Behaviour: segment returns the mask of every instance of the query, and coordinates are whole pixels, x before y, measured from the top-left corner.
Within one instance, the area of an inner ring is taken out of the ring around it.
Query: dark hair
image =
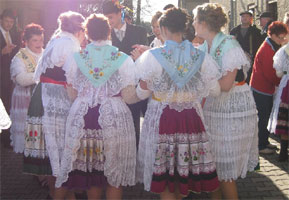
[[[23,33],[23,41],[27,41],[28,40],[34,35],[42,35],[44,31],[44,30],[41,25],[32,23],[27,25],[26,26]]]
[[[71,11],[69,11],[61,14],[60,15],[58,18],[59,29],[63,31],[65,31],[73,34],[78,32],[81,30],[83,30],[82,24],[84,21],[84,17],[79,13]]]
[[[187,17],[188,15],[184,9],[174,7],[166,11],[165,12],[161,17],[159,21],[161,27],[167,27],[168,29],[171,33],[184,32],[187,26],[188,19]]]
[[[288,34],[288,29],[286,25],[286,24],[283,23],[279,21],[275,21],[271,23],[268,28],[268,35],[271,36],[274,34],[278,36],[278,35],[283,34]]]
[[[193,25],[192,26],[193,22],[193,18],[190,16],[188,17],[188,21],[189,21],[186,29],[184,33],[184,39],[185,39],[191,42],[194,40],[195,36],[195,29]]]
[[[163,9],[164,11],[170,9],[170,8],[174,8],[176,7],[172,4],[167,4]]]
[[[85,26],[86,32],[89,38],[90,39],[94,41],[103,40],[105,40],[109,38],[111,30],[107,17],[106,17],[102,14],[91,14],[86,20],[85,22]]]
[[[3,10],[3,11],[1,15],[1,19],[6,18],[4,17],[8,17],[11,18],[15,20],[16,19],[16,15],[14,11],[11,9],[7,9]]]
[[[205,4],[197,6],[193,11],[195,19],[197,18],[199,22],[204,22],[207,24],[210,31],[213,31],[218,33],[221,29],[221,28],[225,26],[228,20],[224,10],[222,6],[220,4],[214,3],[205,3]]]
[[[118,13],[122,10],[121,9],[120,5],[117,4],[111,1],[107,1],[109,2],[104,2],[102,6],[103,14],[105,15],[114,13]]]

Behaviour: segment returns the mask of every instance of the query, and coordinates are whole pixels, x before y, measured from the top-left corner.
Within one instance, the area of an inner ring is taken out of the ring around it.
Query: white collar
[[[9,34],[10,36],[10,34],[9,31],[7,31],[3,28],[1,24],[0,25],[0,29],[5,39],[6,32],[8,32]]]
[[[118,29],[114,28],[115,33],[116,32],[120,30],[124,32],[126,32],[126,31],[127,26],[125,22],[120,29]]]
[[[97,46],[103,46],[108,45],[112,45],[112,44],[111,40],[101,40],[97,41],[92,41],[92,45],[93,44]]]

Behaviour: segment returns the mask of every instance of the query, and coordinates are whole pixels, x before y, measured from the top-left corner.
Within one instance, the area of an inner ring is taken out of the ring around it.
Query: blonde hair
[[[66,11],[68,12],[61,13],[57,20],[59,25],[58,29],[62,31],[68,32],[73,34],[79,32],[77,31],[83,30],[83,26],[82,24],[84,21],[85,20],[83,16],[79,13],[71,11]]]
[[[219,32],[220,32],[221,28],[223,27],[227,24],[228,20],[228,18],[223,7],[219,4],[215,3],[206,3],[196,7],[193,11],[193,13],[195,18],[197,17],[199,22],[204,22],[207,24],[210,31]]]

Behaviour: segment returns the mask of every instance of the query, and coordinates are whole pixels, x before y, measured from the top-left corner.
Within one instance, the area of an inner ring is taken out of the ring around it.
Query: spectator
[[[260,30],[254,25],[252,24],[253,22],[253,13],[250,11],[245,11],[240,13],[241,24],[234,28],[230,31],[230,34],[235,36],[235,37],[240,44],[242,48],[250,59],[251,63],[253,64],[255,56],[256,53],[259,47],[262,42]],[[252,67],[248,70],[246,81],[248,84],[251,76],[252,68]],[[242,80],[243,78],[243,74],[239,70],[237,74],[237,79]]]
[[[278,21],[274,21],[268,28],[268,36],[262,44],[257,52],[253,67],[252,78],[251,76],[250,85],[252,89],[258,112],[259,121],[258,122],[258,126],[259,130],[258,134],[259,140],[259,153],[264,154],[271,154],[275,152],[276,146],[269,143],[268,138],[270,133],[267,129],[268,122],[272,108],[273,104],[273,95],[275,91],[275,87],[279,85],[280,78],[276,76],[276,72],[273,66],[273,57],[277,51],[280,47],[285,38],[288,33],[287,26],[283,23]]]
[[[262,41],[264,41],[267,36],[267,33],[269,25],[273,22],[272,14],[269,12],[264,12],[260,15],[259,19],[260,21],[260,25],[262,28],[261,34],[262,36]]]

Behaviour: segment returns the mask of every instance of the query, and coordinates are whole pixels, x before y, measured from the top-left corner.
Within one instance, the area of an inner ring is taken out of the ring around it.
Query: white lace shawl
[[[64,65],[64,69],[66,72],[67,82],[72,85],[72,87],[78,91],[77,97],[72,106],[67,121],[66,134],[65,139],[66,143],[62,160],[60,174],[56,180],[56,187],[59,187],[67,180],[69,172],[73,170],[73,163],[77,157],[77,152],[80,146],[80,140],[84,134],[84,121],[83,117],[87,112],[89,107],[93,107],[99,104],[101,105],[99,111],[99,123],[102,128],[104,139],[104,148],[106,159],[104,166],[104,174],[107,178],[110,185],[117,187],[121,185],[135,185],[135,179],[136,153],[135,135],[132,117],[129,113],[128,107],[121,98],[122,97],[112,98],[114,96],[120,94],[121,90],[127,87],[127,86],[136,85],[136,81],[134,71],[134,62],[129,56],[118,70],[110,77],[108,81],[99,87],[94,87],[92,83],[83,75],[77,66],[73,57],[70,57]]]
[[[80,44],[78,40],[73,34],[66,32],[61,32],[51,39],[47,45],[46,49],[44,50],[43,54],[38,63],[37,68],[34,75],[34,81],[39,82],[41,74],[46,72],[46,68],[51,68],[55,67],[53,66],[62,67],[67,57],[71,54],[80,50]]]
[[[194,76],[191,80],[187,82],[183,88],[179,88],[175,85],[173,81],[162,67],[154,56],[149,52],[151,51],[147,51],[136,61],[136,67],[138,78],[147,82],[148,89],[152,91],[155,98],[160,99],[162,103],[170,106],[170,108],[180,111],[184,109],[188,109],[192,108],[195,102],[200,100],[210,94],[218,95],[220,91],[219,84],[217,80],[220,78],[220,74],[218,71],[218,67],[215,61],[211,57],[210,55],[206,54],[204,60],[200,69]]]
[[[282,92],[284,88],[287,84],[287,81],[289,81],[289,55],[285,52],[285,48],[289,45],[289,43],[281,48],[277,51],[273,58],[274,62],[273,66],[276,71],[277,76],[282,76],[282,78],[279,85],[275,95],[274,98],[273,108],[272,109],[268,124],[267,129],[271,132],[275,133],[277,122],[278,114],[279,110],[279,106],[281,102],[281,98]],[[284,75],[283,76],[284,72],[288,73]]]
[[[283,72],[287,72],[288,75],[289,73],[289,56],[285,51],[285,49],[289,44],[288,44],[284,46],[277,51],[273,58],[274,64],[273,62],[273,67],[276,71],[276,74],[279,75],[285,73]]]

